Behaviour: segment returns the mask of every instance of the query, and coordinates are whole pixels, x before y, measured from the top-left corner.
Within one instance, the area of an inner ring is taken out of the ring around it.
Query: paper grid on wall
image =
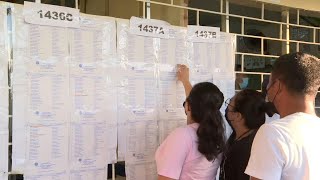
[[[168,131],[168,128],[173,129],[179,125],[187,123],[185,117],[178,119],[179,123],[173,123],[169,126],[159,126],[159,114],[170,112],[174,113],[178,113],[185,98],[182,84],[176,83],[176,63],[184,64],[187,62],[185,37],[186,31],[182,28],[170,28],[170,35],[168,39],[153,37],[140,36],[130,32],[129,21],[123,20],[117,20],[118,44],[118,54],[125,71],[123,79],[123,86],[119,92],[119,107],[118,132],[118,158],[126,160],[126,170],[128,179],[155,179],[157,174],[154,159],[154,155],[159,143],[159,134],[165,135],[161,131]],[[177,119],[172,119],[173,122],[177,122]],[[164,22],[157,22],[159,23],[167,24]]]
[[[13,86],[13,172],[25,173],[26,179],[48,179],[52,178],[67,179],[106,179],[106,170],[107,164],[116,162],[116,156],[117,116],[116,112],[117,102],[115,74],[117,70],[115,51],[115,20],[111,18],[104,18],[93,16],[81,15],[80,28],[66,28],[28,24],[24,22],[22,6],[12,5],[14,21],[14,52],[13,67],[14,71],[12,76]]]
[[[170,26],[169,38],[164,38],[154,37],[147,35],[133,33],[130,29],[129,21],[123,20],[117,20],[118,48],[118,54],[123,65],[124,71],[122,88],[119,93],[118,146],[118,158],[126,161],[126,171],[128,179],[156,179],[157,176],[155,167],[154,156],[155,150],[160,143],[176,128],[186,124],[186,118],[182,104],[185,98],[183,86],[176,81],[176,64],[187,64],[190,68],[190,77],[192,84],[205,81],[215,83],[227,97],[232,97],[234,93],[234,66],[233,51],[235,46],[233,37],[222,32],[220,42],[193,42],[187,39],[187,29]],[[136,18],[133,18],[134,21],[140,21]],[[224,107],[220,110],[224,113]]]
[[[176,64],[187,64],[190,68],[192,84],[204,81],[214,82],[228,97],[233,95],[230,86],[220,81],[223,79],[232,84],[234,77],[232,54],[233,45],[233,37],[222,34],[220,43],[204,43],[187,41],[187,29],[169,26],[166,22],[156,21],[168,27],[168,38],[144,36],[131,33],[128,21],[117,20],[118,44],[117,55],[115,45],[115,20],[111,18],[103,18],[94,16],[82,15],[80,28],[76,29],[26,24],[23,18],[21,6],[15,5],[13,9],[14,45],[14,55],[12,80],[13,86],[13,171],[26,174],[27,179],[52,178],[56,175],[62,179],[83,177],[99,179],[105,176],[106,164],[116,162],[116,151],[118,139],[118,160],[126,160],[128,179],[151,179],[156,177],[156,169],[154,161],[154,154],[157,147],[174,128],[187,124],[182,106],[185,97],[182,85],[176,81]],[[132,173],[137,170],[145,173]]]

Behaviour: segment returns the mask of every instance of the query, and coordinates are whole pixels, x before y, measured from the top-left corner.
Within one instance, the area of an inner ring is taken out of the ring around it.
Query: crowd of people
[[[225,100],[224,96],[217,86],[209,82],[202,82],[192,86],[189,80],[189,68],[185,65],[177,65],[177,78],[184,86],[187,99],[183,104],[187,118],[187,125],[174,130],[159,147],[155,156],[159,180],[170,180],[174,179],[187,180],[212,180],[218,178],[224,180],[320,180],[320,174],[320,144],[316,142],[320,134],[320,121],[315,112],[315,100],[320,84],[320,59],[308,54],[298,52],[280,56],[275,62],[269,79],[262,92],[243,88],[233,98]],[[224,119],[229,124],[233,131],[230,137],[226,137]],[[274,117],[275,113],[279,115],[278,119],[266,123],[266,116]],[[227,107],[224,118],[220,110],[224,102]],[[248,84],[243,80],[240,87],[244,87]]]

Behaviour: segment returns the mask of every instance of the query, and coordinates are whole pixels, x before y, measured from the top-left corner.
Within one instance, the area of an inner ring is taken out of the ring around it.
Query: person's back
[[[177,74],[178,78],[184,85],[187,98],[183,104],[187,118],[187,126],[182,127],[175,130],[164,140],[158,149],[155,157],[158,175],[158,180],[173,180],[177,179],[184,180],[214,180],[221,161],[221,155],[225,149],[225,129],[223,119],[220,110],[224,100],[223,94],[216,85],[208,82],[199,83],[192,87],[189,80],[189,69],[184,65],[178,65],[178,70]]]
[[[320,119],[316,116],[303,113],[296,113],[285,117],[279,120],[271,122],[263,126],[262,129],[264,131],[268,131],[269,137],[267,138],[273,138],[269,136],[277,136],[282,137],[278,139],[279,145],[286,144],[286,146],[281,146],[281,150],[280,148],[278,152],[282,154],[282,161],[279,165],[283,166],[281,174],[270,174],[270,179],[296,180],[309,179],[319,179],[320,177],[319,165],[320,161],[320,144],[316,142],[320,136]],[[264,149],[269,154],[268,149]],[[278,154],[272,154],[275,156]],[[263,141],[261,145],[263,146]]]
[[[163,175],[174,177],[181,180],[211,180],[215,179],[219,166],[221,162],[221,154],[217,158],[212,161],[208,161],[205,156],[198,151],[198,138],[196,132],[198,128],[199,124],[198,123],[194,123],[186,126],[178,128],[170,134],[166,140],[162,144],[158,149],[156,153],[156,159],[158,170],[158,174]],[[185,160],[182,165],[178,162],[173,157],[169,158],[167,154],[171,154],[176,157],[185,153]],[[177,171],[177,169],[181,169],[181,171]]]
[[[233,131],[227,142],[227,147],[222,160],[219,179],[222,180],[248,180],[251,178],[246,174],[244,173],[249,159],[252,145],[255,135],[257,131],[265,122],[266,117],[266,113],[273,111],[273,109],[265,102],[265,98],[262,93],[254,90],[246,89],[239,92],[233,97],[225,102],[227,106],[225,113],[226,120],[233,130]]]
[[[250,159],[245,172],[246,174],[250,175],[252,180],[260,179],[269,180],[320,180],[320,146],[317,140],[320,134],[320,119],[316,116],[314,104],[315,98],[320,85],[320,79],[318,74],[320,71],[320,60],[313,56],[302,53],[292,53],[280,57],[275,63],[271,75],[267,91],[268,100],[274,104],[280,115],[281,119],[273,121],[262,126],[257,133],[252,146]]]

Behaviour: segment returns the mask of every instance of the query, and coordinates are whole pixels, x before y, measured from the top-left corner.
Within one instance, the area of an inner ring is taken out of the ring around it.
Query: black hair
[[[194,122],[199,123],[199,127],[197,131],[198,141],[198,148],[199,152],[205,156],[208,161],[214,160],[219,154],[225,150],[225,128],[224,123],[220,109],[224,101],[224,97],[222,92],[220,91],[218,87],[211,83],[207,82],[203,82],[195,85],[192,89],[189,96],[186,101],[187,101],[191,109],[191,116]]]
[[[234,111],[238,112],[241,114],[245,121],[245,125],[250,129],[257,129],[262,125],[265,123],[265,114],[274,114],[273,110],[269,103],[266,103],[265,100],[264,96],[259,92],[255,90],[249,89],[245,89],[236,94],[234,101]]]
[[[319,76],[320,68],[320,60],[314,56],[305,53],[299,52],[288,54],[280,56],[275,62],[272,71],[272,80],[278,79],[284,83],[289,92],[294,94],[301,95],[315,95],[317,92],[320,85],[320,80]]]

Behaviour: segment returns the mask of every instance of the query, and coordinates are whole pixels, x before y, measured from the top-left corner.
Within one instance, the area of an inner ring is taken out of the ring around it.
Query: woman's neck
[[[191,119],[192,118],[189,119],[188,117],[187,121],[187,125],[195,123],[196,122]]]
[[[235,139],[240,139],[247,136],[250,130],[249,128],[245,127],[238,127],[236,128],[235,126],[235,132],[236,134]]]

